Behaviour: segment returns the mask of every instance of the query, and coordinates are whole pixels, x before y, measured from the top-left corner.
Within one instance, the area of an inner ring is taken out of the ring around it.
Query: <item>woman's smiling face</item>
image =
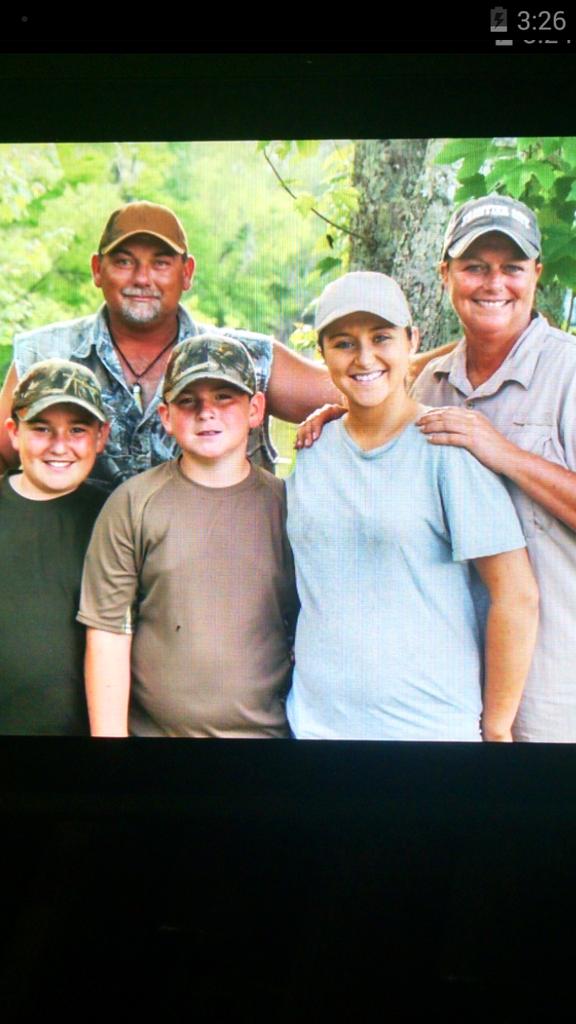
[[[542,270],[542,264],[527,258],[508,237],[500,233],[493,232],[484,235],[471,246],[462,257],[445,261],[440,265],[441,274],[452,304],[464,327],[466,335],[475,338],[501,338],[509,343],[519,337],[529,324],[534,303],[536,286]]]
[[[415,339],[410,339],[406,328],[393,326],[375,314],[356,312],[335,320],[322,331],[321,346],[326,364],[335,385],[347,398],[350,408],[373,408],[383,403],[399,390],[404,391],[411,353],[416,349]]]

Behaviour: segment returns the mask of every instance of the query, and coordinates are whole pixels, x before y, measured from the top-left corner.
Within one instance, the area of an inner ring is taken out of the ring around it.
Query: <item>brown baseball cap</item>
[[[188,250],[186,234],[178,217],[166,206],[145,201],[130,202],[114,211],[109,218],[99,243],[98,253],[103,256],[127,239],[138,234],[146,234],[154,236],[164,242],[178,254],[183,256]]]

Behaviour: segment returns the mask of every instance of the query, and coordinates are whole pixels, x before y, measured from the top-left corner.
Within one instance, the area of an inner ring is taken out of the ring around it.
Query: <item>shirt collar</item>
[[[83,358],[89,357],[91,350],[95,349],[100,355],[104,352],[108,352],[113,348],[106,316],[106,307],[104,303],[94,317],[89,329],[79,337],[78,343],[71,355]],[[179,324],[178,335],[178,343],[187,337],[197,334],[197,327],[184,306],[178,305],[178,320]]]
[[[474,390],[468,379],[466,369],[466,342],[462,339],[452,352],[439,359],[433,370],[433,375],[437,380],[446,379],[456,389],[467,396],[473,393],[478,396],[488,396],[494,394],[506,382],[515,381],[528,390],[532,381],[539,355],[539,343],[550,325],[542,315],[537,314],[519,338],[504,361],[491,377]]]

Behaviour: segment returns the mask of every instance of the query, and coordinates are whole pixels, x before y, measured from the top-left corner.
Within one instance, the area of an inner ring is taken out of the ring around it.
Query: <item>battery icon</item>
[[[493,7],[490,12],[490,28],[491,32],[499,32],[503,33],[507,32],[507,9],[500,7]]]

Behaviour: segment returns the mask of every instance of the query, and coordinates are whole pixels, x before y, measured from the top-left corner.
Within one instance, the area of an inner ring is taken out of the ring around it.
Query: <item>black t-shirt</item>
[[[64,496],[42,501],[29,500],[15,492],[6,475],[0,483],[0,734],[87,735],[89,731],[83,681],[84,628],[76,621],[84,557],[94,522],[106,497],[103,492],[87,484]]]

